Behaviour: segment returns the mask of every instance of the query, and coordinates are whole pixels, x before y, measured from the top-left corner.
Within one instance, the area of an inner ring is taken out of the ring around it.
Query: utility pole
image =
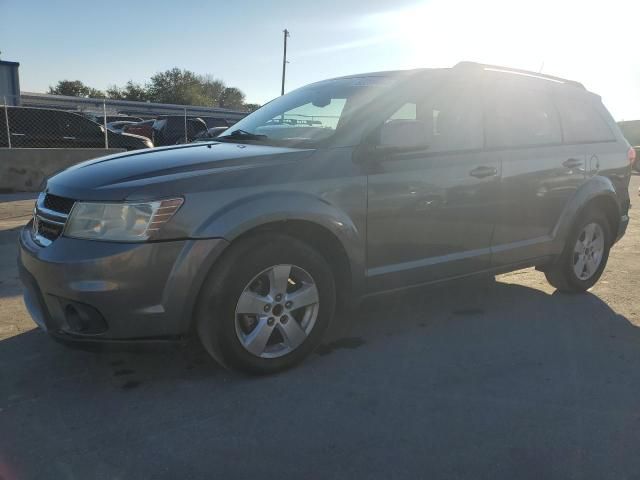
[[[284,48],[283,59],[282,76],[282,80],[281,95],[284,95],[285,87],[286,66],[287,62],[287,39],[288,39],[290,35],[289,31],[287,29],[283,30],[284,38]]]

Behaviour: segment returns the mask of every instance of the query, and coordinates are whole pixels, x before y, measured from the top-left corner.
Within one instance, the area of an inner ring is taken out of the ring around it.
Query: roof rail
[[[456,64],[453,68],[474,68],[493,71],[523,75],[538,78],[545,79],[561,83],[572,85],[582,89],[586,89],[582,83],[576,81],[541,73],[526,70],[500,66],[467,61],[463,61]]]

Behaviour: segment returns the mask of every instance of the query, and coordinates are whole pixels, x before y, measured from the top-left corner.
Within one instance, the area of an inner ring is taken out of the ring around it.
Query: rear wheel
[[[559,290],[565,292],[583,292],[590,288],[598,281],[607,263],[611,242],[611,236],[609,224],[605,216],[600,211],[584,213],[574,227],[568,239],[563,252],[556,262],[545,274],[550,284]]]
[[[198,310],[198,334],[207,351],[223,365],[249,373],[262,374],[271,373],[288,368],[300,362],[318,345],[334,313],[335,301],[335,286],[332,272],[324,258],[312,248],[294,238],[277,234],[263,234],[234,245],[204,285]]]

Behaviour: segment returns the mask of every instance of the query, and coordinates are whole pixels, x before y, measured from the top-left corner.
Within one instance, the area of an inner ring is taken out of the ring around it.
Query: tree
[[[184,105],[194,105],[253,111],[260,106],[256,104],[244,104],[245,96],[242,91],[234,87],[227,87],[224,82],[209,75],[199,75],[191,71],[175,67],[175,68],[154,74],[147,84],[139,84],[129,80],[123,88],[113,85],[108,88],[105,93],[87,86],[80,81],[61,80],[55,87],[48,88],[50,94],[84,97],[110,98],[119,100],[146,101]]]
[[[245,103],[242,107],[244,110],[249,112],[249,113],[253,112],[259,108],[261,107],[261,105],[252,103]]]
[[[226,87],[223,81],[214,78],[210,75],[205,75],[199,77],[201,84],[202,89],[202,93],[206,99],[206,106],[216,106],[219,104],[220,98],[222,94]]]
[[[55,87],[49,87],[49,94],[82,97],[104,98],[104,93],[99,90],[86,86],[79,80],[60,80]]]
[[[147,101],[149,97],[146,87],[129,80],[123,89],[114,85],[108,88],[106,92],[108,98],[123,100],[140,101]]]
[[[218,103],[220,107],[232,109],[238,109],[243,108],[245,96],[243,92],[237,88],[233,87],[228,87],[224,89],[221,95]]]
[[[151,77],[147,90],[150,100],[154,102],[179,104],[188,105],[205,105],[207,99],[202,87],[201,78],[193,72],[176,68],[158,73]]]

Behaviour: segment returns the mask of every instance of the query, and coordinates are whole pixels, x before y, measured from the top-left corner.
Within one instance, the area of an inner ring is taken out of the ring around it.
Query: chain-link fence
[[[0,97],[0,148],[115,148],[129,150],[186,143],[213,138],[237,120],[237,114],[226,118],[222,115],[194,115],[188,107],[183,107],[181,114],[149,116],[139,116],[122,114],[104,101],[101,108],[82,111],[71,111],[58,109],[27,106],[18,106],[20,98]]]

